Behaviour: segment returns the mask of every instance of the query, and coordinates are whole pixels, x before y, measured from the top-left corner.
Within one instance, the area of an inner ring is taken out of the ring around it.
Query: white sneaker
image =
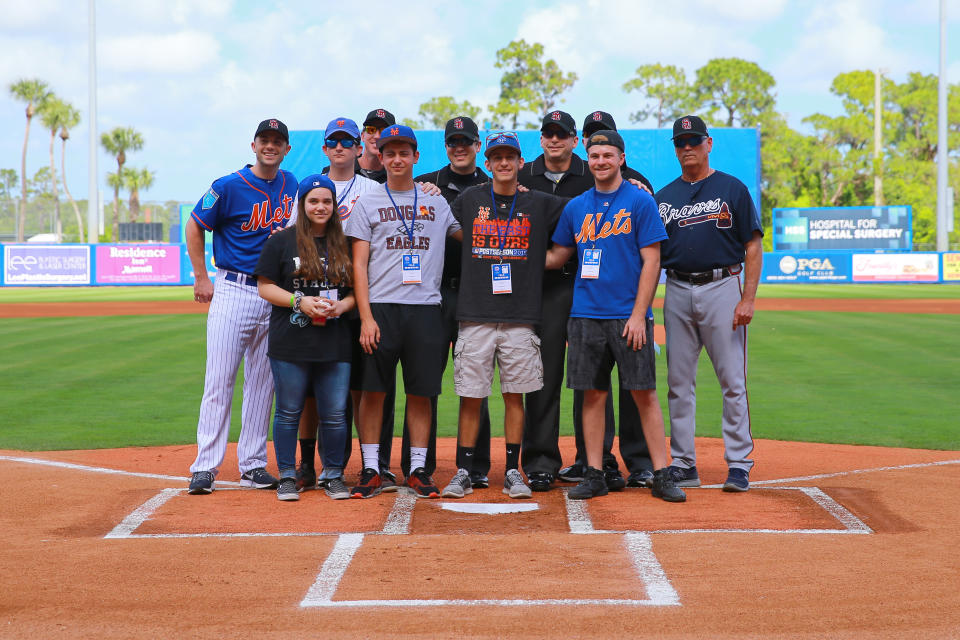
[[[459,469],[441,494],[441,497],[450,498],[463,498],[464,496],[473,492],[468,470],[463,469]]]
[[[517,499],[522,498],[530,498],[532,494],[530,487],[525,483],[521,474],[517,469],[511,469],[506,472],[504,483],[503,493],[509,495],[509,497]]]

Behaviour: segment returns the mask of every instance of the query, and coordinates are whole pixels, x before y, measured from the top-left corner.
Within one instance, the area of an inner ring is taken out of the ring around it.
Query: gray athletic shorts
[[[459,327],[459,334],[454,350],[454,370],[455,390],[458,396],[474,398],[484,398],[490,395],[495,363],[499,366],[501,393],[527,393],[539,390],[543,387],[543,371],[540,350],[540,340],[531,325],[511,323],[479,323],[461,321]]]
[[[573,317],[568,319],[567,378],[567,387],[576,390],[609,390],[612,367],[617,365],[621,390],[647,390],[656,388],[656,376],[653,341],[653,319],[646,319],[646,342],[642,349],[635,351],[629,347],[623,333],[627,319],[592,319]]]

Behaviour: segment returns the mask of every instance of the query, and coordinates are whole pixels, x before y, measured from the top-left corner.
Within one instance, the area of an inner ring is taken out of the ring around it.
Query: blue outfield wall
[[[192,285],[195,277],[184,243],[126,245],[100,244],[71,244],[51,245],[29,244],[4,244],[0,253],[0,286],[12,287],[63,286],[129,286]],[[780,284],[789,283],[960,283],[960,252],[908,252],[870,253],[846,251],[765,252],[761,279],[762,283]],[[206,248],[207,269],[211,277],[216,273],[210,244]]]

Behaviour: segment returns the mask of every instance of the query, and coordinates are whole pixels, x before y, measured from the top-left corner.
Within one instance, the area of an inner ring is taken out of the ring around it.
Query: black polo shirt
[[[518,178],[520,184],[530,189],[568,198],[576,197],[594,186],[594,180],[585,161],[576,154],[572,154],[570,166],[559,181],[555,183],[545,175],[546,169],[544,157],[542,153],[538,158],[527,164],[520,170]]]
[[[442,195],[450,204],[465,190],[471,186],[488,182],[490,178],[478,167],[470,175],[456,174],[448,165],[438,170],[414,177],[415,182],[429,182],[440,188]],[[461,265],[462,243],[448,236],[445,243],[444,263],[441,286],[447,288],[458,288],[461,271]]]
[[[624,179],[635,179],[642,183],[649,189],[651,194],[655,193],[653,187],[649,180],[641,173],[627,166],[625,161],[621,168],[621,174]]]

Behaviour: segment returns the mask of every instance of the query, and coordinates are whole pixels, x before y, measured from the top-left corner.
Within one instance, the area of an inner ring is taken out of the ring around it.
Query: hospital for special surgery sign
[[[870,250],[895,251],[908,251],[912,249],[912,211],[910,206],[888,206],[879,207],[790,208],[773,210],[773,251],[799,252],[804,251],[847,250],[861,251]]]
[[[4,285],[57,285],[90,284],[91,272],[90,248],[86,245],[4,245]]]

